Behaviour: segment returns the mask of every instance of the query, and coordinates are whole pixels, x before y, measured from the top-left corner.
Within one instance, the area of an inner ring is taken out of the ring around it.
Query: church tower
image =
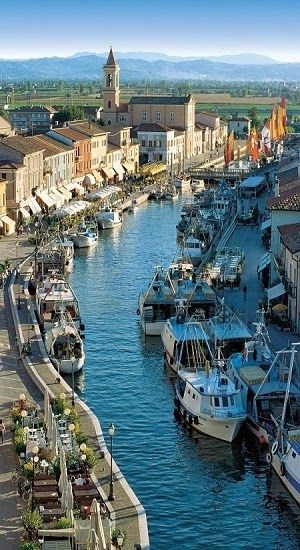
[[[102,119],[104,120],[105,124],[115,124],[118,122],[117,117],[117,113],[119,105],[119,97],[120,93],[119,84],[119,77],[120,69],[118,65],[116,64],[113,53],[112,48],[110,48],[109,54],[106,63],[103,68],[104,74],[103,99],[103,110],[101,114]]]

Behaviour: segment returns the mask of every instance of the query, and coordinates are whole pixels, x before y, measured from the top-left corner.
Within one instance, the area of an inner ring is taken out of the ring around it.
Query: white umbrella
[[[101,548],[99,545],[99,539],[95,531],[95,529],[91,529],[89,533],[88,539],[87,542],[87,549],[90,550],[101,550]]]
[[[49,398],[49,394],[47,390],[46,389],[44,396],[44,409],[45,423],[48,430],[49,421],[50,405]]]
[[[58,454],[58,450],[57,433],[57,428],[55,420],[52,412],[51,419],[52,423],[51,430],[51,445],[53,450],[56,456]]]
[[[100,512],[100,508],[99,504],[96,499],[93,499],[91,509],[90,534],[93,529],[96,533],[99,540],[99,549],[104,550],[106,550],[106,545],[104,533],[101,516]]]
[[[63,448],[64,447],[60,447],[60,469],[59,488],[62,495],[67,486],[68,480],[67,468],[66,463],[65,452]]]
[[[66,491],[66,510],[67,516],[71,516],[69,515],[73,512],[74,502],[72,487],[71,481],[69,481],[67,482]]]

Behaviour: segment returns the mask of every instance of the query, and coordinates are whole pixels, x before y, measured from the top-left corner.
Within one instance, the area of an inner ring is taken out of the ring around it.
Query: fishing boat
[[[99,226],[102,230],[108,229],[112,229],[113,228],[121,225],[122,221],[119,211],[117,208],[113,208],[107,207],[102,210],[100,210],[96,216],[97,221]]]
[[[174,176],[172,180],[172,184],[181,192],[186,191],[191,189],[191,177],[184,175],[180,175],[178,176]]]
[[[179,196],[179,195],[178,191],[174,185],[168,185],[165,187],[164,194],[164,199],[167,200],[174,200],[178,198]]]
[[[287,386],[288,376],[288,366],[282,361],[277,360],[274,353],[270,347],[270,340],[264,320],[264,311],[260,310],[258,322],[255,323],[256,331],[251,340],[247,342],[243,351],[230,356],[227,367],[227,373],[230,379],[241,391],[243,403],[247,411],[247,419],[246,424],[249,429],[262,443],[267,442],[273,437],[275,428],[274,421],[282,410]],[[299,393],[299,388],[291,383],[290,392],[294,395]]]
[[[44,333],[44,342],[46,350],[52,363],[53,363],[60,373],[65,374],[71,374],[80,371],[83,366],[85,358],[82,339],[70,315],[71,314],[63,313],[53,326]]]
[[[153,277],[147,290],[141,292],[139,297],[137,313],[140,315],[142,327],[146,335],[153,336],[160,336],[166,320],[171,316],[174,310],[175,300],[175,290],[167,270],[164,270],[161,266],[157,266]]]
[[[92,247],[96,245],[98,241],[98,233],[93,231],[89,229],[82,229],[73,234],[72,237],[74,244],[75,248],[83,248]]]
[[[70,315],[78,331],[79,330],[84,330],[84,326],[81,322],[78,300],[69,284],[60,274],[53,273],[46,277],[39,282],[36,289],[37,315],[39,321],[44,331],[49,330],[60,319],[62,314],[67,313]]]
[[[68,272],[72,269],[73,265],[74,257],[74,245],[73,241],[69,235],[65,234],[54,240],[51,245],[52,251],[62,251],[64,259],[64,267],[65,267],[64,271]]]
[[[292,345],[291,349],[281,351],[277,354],[276,359],[280,364],[284,366],[287,378],[285,395],[281,414],[277,417],[273,417],[273,422],[275,426],[275,431],[274,438],[270,438],[269,443],[270,449],[266,456],[267,462],[271,464],[283,484],[294,499],[300,506],[300,478],[299,474],[300,470],[300,387],[299,389],[300,343]],[[298,388],[298,392],[294,391]]]
[[[175,400],[175,415],[180,415],[196,430],[209,436],[231,443],[236,437],[246,417],[246,412],[242,405],[241,393],[228,378],[222,370],[221,360],[215,360],[209,345],[209,341],[203,329],[201,339],[199,335],[200,326],[192,321],[185,328],[185,333],[189,332],[190,338],[195,328],[195,338],[188,339],[184,338],[178,342],[176,364],[177,378],[175,388],[176,395]]]

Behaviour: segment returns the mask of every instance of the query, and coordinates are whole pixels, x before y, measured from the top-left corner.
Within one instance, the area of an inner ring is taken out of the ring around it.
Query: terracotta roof
[[[1,143],[25,155],[34,153],[40,151],[42,151],[44,147],[35,143],[32,137],[26,137],[17,135],[15,136],[8,137],[0,140],[0,144]]]
[[[278,230],[281,236],[281,240],[284,245],[289,249],[292,254],[294,254],[300,251],[300,222],[295,224],[291,224],[280,226],[279,225]]]
[[[119,146],[109,142],[107,146],[107,150],[108,152],[117,150],[121,151],[121,150]]]
[[[105,66],[116,66],[116,64],[113,53],[112,48],[110,48],[110,49],[107,60]]]
[[[46,158],[50,156],[56,155],[62,152],[64,152],[75,149],[71,146],[69,146],[58,141],[48,136],[42,135],[37,135],[32,138],[32,140],[36,143],[41,145],[44,149],[43,153],[43,157]]]
[[[200,111],[197,113],[195,114],[201,114],[213,117],[214,118],[219,118],[220,116],[221,115],[211,112]]]
[[[195,129],[198,130],[206,130],[207,126],[203,125],[204,124],[198,123],[196,121],[195,125]]]
[[[172,105],[183,105],[188,104],[192,97],[193,96],[190,95],[186,96],[134,96],[130,98],[129,104],[142,104],[146,105],[148,104],[163,105],[167,104]]]
[[[82,141],[90,139],[89,138],[81,132],[69,127],[65,127],[67,128],[60,128],[53,130],[54,132],[58,134],[66,137],[75,142]]]
[[[131,125],[127,124],[113,124],[109,125],[108,125],[104,128],[106,129],[105,131],[110,133],[111,134],[115,134],[122,131],[122,130],[126,130],[131,129]]]
[[[83,122],[70,123],[68,128],[74,129],[87,135],[90,137],[96,136],[108,133],[109,130],[105,129],[104,127],[89,121],[85,121]]]
[[[81,107],[85,114],[86,113],[92,115],[96,115],[99,110],[101,111],[102,109],[102,107],[98,106],[99,107],[95,106],[83,105]]]
[[[271,210],[295,211],[299,210],[300,215],[300,186],[298,186],[293,189],[286,191],[275,197],[269,198],[267,202],[267,208]]]
[[[141,123],[141,124],[135,127],[135,131],[138,132],[163,132],[165,133],[169,131],[172,131],[172,129],[158,123]]]

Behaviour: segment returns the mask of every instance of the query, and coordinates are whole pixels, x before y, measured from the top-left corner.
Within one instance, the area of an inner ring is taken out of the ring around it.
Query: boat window
[[[204,388],[203,387],[199,387],[199,389],[200,393],[204,393]]]
[[[188,394],[190,394],[190,389],[188,389]]]
[[[234,404],[234,397],[232,396],[230,396],[230,403],[232,407]]]
[[[195,398],[196,397],[194,393],[193,393],[192,397],[193,397],[194,400]]]
[[[223,407],[228,407],[228,398],[227,396],[223,396]]]
[[[293,450],[292,455],[292,457],[295,459],[296,458],[296,454]]]
[[[218,397],[214,397],[214,405],[215,407],[219,407],[220,405],[220,399]]]

